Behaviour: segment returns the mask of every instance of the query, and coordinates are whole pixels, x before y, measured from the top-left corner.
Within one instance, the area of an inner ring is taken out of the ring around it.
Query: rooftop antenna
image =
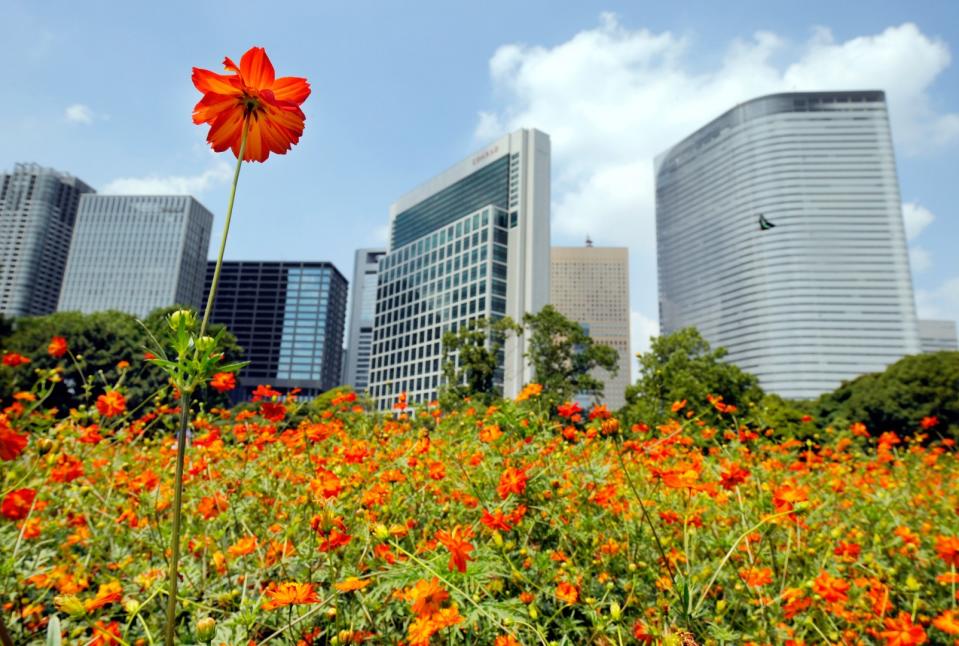
[[[593,246],[593,242],[589,236],[588,233],[586,239],[585,243],[587,248],[591,248]]]

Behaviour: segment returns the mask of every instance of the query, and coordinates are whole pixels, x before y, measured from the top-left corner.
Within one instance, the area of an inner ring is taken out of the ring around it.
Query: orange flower
[[[285,606],[315,604],[321,601],[314,590],[312,584],[291,582],[278,584],[274,582],[268,586],[264,593],[269,600],[264,602],[262,606],[263,610],[271,610]]]
[[[109,418],[122,414],[126,409],[126,401],[123,395],[119,391],[111,390],[99,396],[96,402],[96,406],[101,416]]]
[[[55,358],[59,358],[68,352],[68,345],[66,339],[61,336],[53,336],[48,346],[47,350],[49,355]]]
[[[20,520],[26,518],[36,496],[36,491],[33,489],[24,488],[12,491],[5,496],[0,504],[0,515],[12,520]]]
[[[53,482],[68,483],[84,475],[84,471],[83,464],[81,460],[67,454],[62,454],[57,458],[56,465],[51,469],[50,478]]]
[[[251,535],[240,539],[227,549],[228,554],[235,557],[246,555],[251,553],[256,549],[258,542],[256,536]]]
[[[4,355],[2,361],[3,365],[14,367],[31,363],[29,358],[14,352],[9,352]]]
[[[88,613],[101,607],[114,603],[120,602],[122,598],[122,585],[117,581],[113,581],[102,585],[101,584],[94,598],[85,602],[84,607]]]
[[[372,584],[372,579],[361,579],[357,577],[349,577],[343,581],[334,584],[334,588],[339,591],[346,593],[362,589]]]
[[[468,555],[474,548],[468,541],[473,535],[472,529],[467,527],[457,526],[450,531],[442,530],[436,531],[436,539],[440,541],[450,553],[450,559],[448,567],[451,572],[455,567],[461,573],[466,572],[467,566],[467,561],[471,560]]]
[[[208,520],[214,518],[230,507],[228,501],[222,493],[217,492],[212,496],[202,498],[197,506],[197,511],[203,518]]]
[[[497,636],[495,640],[494,646],[522,646],[520,642],[516,640],[514,636],[510,634],[505,635]]]
[[[574,604],[578,601],[579,592],[577,587],[567,582],[561,582],[556,586],[555,596],[566,604]]]
[[[886,640],[886,646],[909,646],[926,643],[927,639],[927,635],[921,625],[914,624],[909,613],[904,612],[900,612],[897,618],[888,618],[884,621],[887,630],[881,632],[880,636]]]
[[[525,469],[519,469],[512,467],[507,467],[502,474],[497,488],[497,492],[501,499],[505,500],[511,494],[521,495],[525,491],[528,478]]]
[[[205,69],[193,68],[192,79],[195,86],[204,96],[194,107],[193,120],[196,125],[204,123],[211,125],[207,140],[217,153],[230,148],[238,157],[244,126],[249,128],[244,160],[264,162],[271,153],[284,154],[299,140],[304,128],[305,116],[300,106],[310,94],[310,86],[305,78],[289,77],[275,78],[274,68],[262,47],[252,47],[242,56],[239,67],[228,57],[224,59],[223,66],[232,75],[220,75]]]
[[[936,539],[935,548],[936,552],[943,560],[947,564],[959,568],[959,537],[951,536],[938,536]]]
[[[771,568],[761,568],[751,567],[747,569],[740,570],[739,575],[742,580],[749,586],[754,587],[760,587],[768,584],[773,581],[772,572]]]
[[[947,610],[933,620],[932,625],[936,628],[950,635],[959,635],[959,616],[955,610]]]
[[[850,587],[849,583],[842,579],[837,577],[832,577],[827,571],[821,571],[819,575],[813,582],[813,591],[817,594],[825,601],[829,603],[843,603],[847,601],[847,593]]]
[[[433,577],[430,581],[421,580],[405,593],[405,598],[410,602],[413,613],[420,617],[429,617],[438,612],[442,604],[449,598],[449,594],[442,588],[437,577]]]
[[[87,643],[87,646],[104,646],[123,643],[121,636],[120,627],[118,623],[114,621],[107,624],[101,621],[97,621],[93,628],[93,639]]]
[[[211,387],[221,393],[224,393],[233,390],[236,386],[236,376],[232,373],[219,372],[213,375],[210,384]]]

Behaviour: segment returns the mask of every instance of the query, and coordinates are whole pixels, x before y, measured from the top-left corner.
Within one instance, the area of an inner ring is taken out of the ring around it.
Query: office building
[[[880,91],[782,93],[761,97],[736,106],[656,158],[655,168],[660,321],[663,334],[694,325],[712,345],[726,347],[729,361],[758,376],[764,389],[789,398],[813,398],[860,374],[879,371],[902,356],[919,352],[919,340],[894,153],[884,93]]]
[[[379,259],[386,254],[386,249],[358,249],[355,254],[354,271],[351,292],[350,318],[348,344],[345,357],[344,376],[343,383],[350,385],[358,392],[367,391],[369,383],[369,372],[372,348],[374,319],[376,300],[377,276]]]
[[[959,342],[957,342],[957,326],[955,321],[947,320],[941,320],[919,319],[918,325],[921,349],[923,353],[943,351],[959,351]]]
[[[628,249],[624,247],[593,247],[588,240],[586,247],[552,247],[551,254],[550,303],[564,316],[581,324],[595,343],[612,347],[618,353],[618,370],[614,377],[604,370],[598,368],[594,376],[604,383],[604,402],[612,409],[621,408],[625,403],[625,390],[630,381],[631,356],[630,351],[630,321],[628,275]]]
[[[94,192],[92,188],[74,177],[34,164],[16,164],[13,171],[0,173],[0,313],[9,317],[50,314],[56,310],[81,194]]]
[[[546,133],[524,129],[508,134],[397,200],[390,209],[390,242],[387,254],[379,262],[370,389],[379,406],[386,408],[404,391],[411,403],[435,400],[442,384],[442,335],[478,318],[498,319],[506,315],[519,322],[526,312],[536,312],[548,303],[550,260],[550,142]],[[526,338],[512,335],[507,339],[495,378],[506,396],[513,396],[534,376],[525,358]]]
[[[143,318],[156,308],[180,305],[201,309],[213,214],[194,198],[187,196],[90,195],[81,198],[58,306],[58,310],[88,312],[118,310]]]
[[[348,288],[346,278],[329,262],[314,262],[224,261],[211,315],[211,321],[224,324],[236,337],[238,343],[245,351],[244,360],[251,362],[239,372],[239,390],[231,395],[237,400],[246,399],[257,385],[266,384],[282,390],[300,388],[303,396],[310,397],[340,385],[342,350]],[[216,262],[210,261],[207,266],[204,302],[208,297]]]

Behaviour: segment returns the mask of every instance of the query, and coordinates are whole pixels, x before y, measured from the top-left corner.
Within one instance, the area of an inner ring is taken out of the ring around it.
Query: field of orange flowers
[[[622,424],[601,406],[586,412],[571,404],[552,407],[534,384],[517,399],[486,408],[399,407],[389,415],[372,412],[347,393],[326,407],[312,406],[261,386],[252,405],[195,413],[187,464],[177,643],[248,644],[497,644],[906,644],[959,643],[957,600],[959,544],[959,461],[952,441],[929,441],[919,428],[868,434],[881,429],[819,429],[817,442],[789,440],[715,401],[726,423],[714,428],[678,401],[672,423],[656,428]],[[13,643],[100,644],[154,644],[163,631],[177,400],[158,399],[151,410],[127,411],[120,387],[63,416],[43,408],[43,387],[17,395],[0,416],[0,604]]]

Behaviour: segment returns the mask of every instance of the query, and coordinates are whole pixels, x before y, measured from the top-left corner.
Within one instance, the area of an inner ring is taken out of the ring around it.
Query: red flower
[[[7,461],[15,459],[23,452],[28,443],[28,436],[18,433],[11,428],[8,423],[5,415],[0,415],[0,459]]]
[[[923,430],[928,430],[938,425],[940,420],[935,416],[925,416],[920,420],[920,425]]]
[[[244,54],[238,67],[229,57],[224,59],[224,67],[232,75],[220,75],[205,69],[193,68],[192,80],[196,88],[204,95],[194,108],[193,119],[195,124],[207,123],[211,126],[207,139],[217,153],[230,148],[238,157],[244,125],[249,127],[244,161],[265,161],[270,153],[283,154],[298,142],[304,128],[305,116],[300,106],[310,94],[310,87],[305,78],[287,77],[275,78],[274,68],[262,47],[253,47]]]
[[[123,395],[119,391],[111,390],[99,396],[96,402],[96,406],[101,415],[107,418],[114,417],[123,413],[126,409],[126,401]]]
[[[735,463],[729,465],[726,471],[721,473],[721,484],[724,489],[731,490],[746,480],[750,476],[750,471]]]
[[[81,460],[72,456],[65,454],[61,454],[57,460],[56,466],[51,470],[50,479],[55,482],[68,483],[84,475],[83,464]]]
[[[257,402],[263,399],[270,399],[274,397],[278,397],[282,394],[268,385],[260,384],[255,389],[252,394],[252,401]]]
[[[959,568],[959,537],[951,536],[938,536],[936,539],[935,548],[936,552],[943,560],[948,565]]]
[[[282,403],[274,402],[261,402],[260,407],[260,415],[271,422],[277,422],[281,420],[285,417],[286,411],[285,407]]]
[[[61,357],[68,352],[68,345],[66,339],[61,336],[53,336],[49,344],[47,350],[49,355],[55,358]]]
[[[578,403],[574,402],[567,402],[557,407],[557,413],[561,416],[567,418],[571,418],[581,412],[582,412],[582,409]]]
[[[3,355],[3,365],[14,367],[31,363],[29,358],[14,352],[9,352]]]
[[[450,553],[450,560],[448,566],[449,570],[457,569],[461,573],[465,572],[467,568],[467,561],[471,560],[468,555],[474,548],[468,541],[473,535],[472,529],[468,527],[456,526],[451,531],[441,530],[437,531],[436,535],[436,539],[441,542]]]
[[[224,393],[233,390],[236,386],[236,376],[232,373],[219,372],[213,375],[210,384],[211,387],[221,393]]]
[[[0,514],[11,520],[21,520],[27,517],[36,496],[36,492],[34,489],[25,488],[12,491],[5,496],[0,506]]]

